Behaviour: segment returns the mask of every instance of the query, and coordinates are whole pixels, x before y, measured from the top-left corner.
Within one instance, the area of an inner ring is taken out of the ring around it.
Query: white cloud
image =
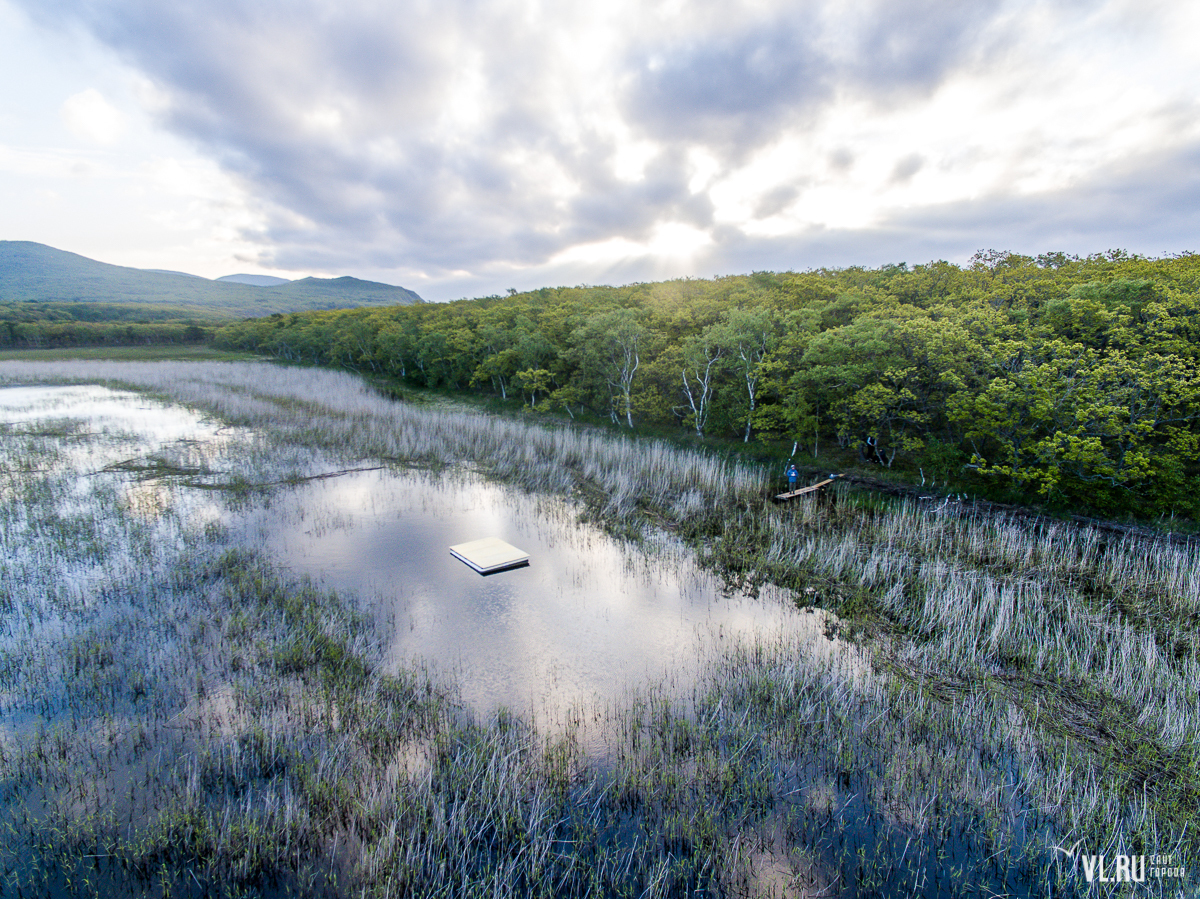
[[[109,103],[100,92],[93,88],[89,88],[70,97],[62,104],[61,111],[63,121],[71,132],[82,139],[100,144],[114,144],[125,130],[125,123],[123,114]]]

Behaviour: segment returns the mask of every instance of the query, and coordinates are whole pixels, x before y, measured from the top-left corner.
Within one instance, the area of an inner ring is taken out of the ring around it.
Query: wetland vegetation
[[[945,500],[878,502],[851,493],[779,507],[767,502],[772,476],[757,467],[658,443],[463,411],[419,408],[384,397],[349,373],[246,363],[8,362],[0,363],[3,383],[96,382],[145,392],[209,415],[211,423],[151,451],[134,435],[54,413],[4,424],[0,483],[5,564],[0,573],[0,818],[4,895],[244,895],[949,896],[1192,895],[1197,885],[1196,807],[1200,806],[1200,560],[1195,546],[1001,514]],[[653,551],[652,533],[672,532],[733,589],[778,585],[827,618],[825,638],[731,637],[713,642],[684,688],[668,679],[634,686],[616,703],[576,706],[551,727],[520,708],[472,709],[453,680],[418,663],[386,664],[387,635],[359,597],[291,576],[266,554],[236,544],[214,510],[219,502],[254,503],[281,484],[307,477],[313,450],[347,468],[380,465],[454,472],[464,467],[531,492],[567,497],[581,516]],[[1116,885],[1086,877],[1087,857],[1171,856],[1187,873]],[[587,727],[604,735],[599,749],[580,736]]]

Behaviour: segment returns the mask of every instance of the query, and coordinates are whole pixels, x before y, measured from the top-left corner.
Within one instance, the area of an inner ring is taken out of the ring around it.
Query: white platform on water
[[[529,554],[497,538],[485,538],[449,547],[451,554],[482,574],[486,574],[528,564]]]

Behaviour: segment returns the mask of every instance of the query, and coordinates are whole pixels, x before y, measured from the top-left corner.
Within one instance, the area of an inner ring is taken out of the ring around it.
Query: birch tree
[[[700,335],[685,343],[680,368],[682,391],[690,409],[689,419],[698,438],[703,439],[711,407],[715,378],[718,371],[718,365],[725,357],[725,349],[711,327]]]
[[[632,309],[617,309],[594,316],[575,332],[574,342],[581,373],[584,378],[602,385],[607,395],[609,415],[616,424],[623,418],[628,428],[633,428],[633,392],[635,377],[641,365],[642,344],[647,332]]]
[[[725,366],[744,391],[745,407],[743,440],[749,443],[762,380],[764,373],[763,362],[779,340],[777,314],[767,307],[753,310],[733,309],[724,314],[721,320],[706,332],[715,345],[720,346],[726,361]]]

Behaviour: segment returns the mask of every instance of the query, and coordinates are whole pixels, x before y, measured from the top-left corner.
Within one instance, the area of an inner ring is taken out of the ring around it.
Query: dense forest
[[[450,303],[275,315],[225,326],[216,335],[217,346],[258,351],[299,362],[342,366],[419,385],[519,398],[530,410],[606,417],[623,427],[676,425],[694,436],[793,442],[815,454],[833,441],[881,467],[904,468],[997,496],[1015,496],[1111,514],[1196,516],[1200,509],[1200,254],[1151,259],[1114,251],[1083,258],[1055,253],[1032,257],[986,250],[962,267],[947,263],[773,273],[609,287],[550,288]]]
[[[196,317],[180,318],[180,309],[136,304],[4,303],[0,301],[0,348],[44,348],[98,346],[131,346],[151,344],[194,344],[210,340],[216,325],[228,321],[228,317]]]

